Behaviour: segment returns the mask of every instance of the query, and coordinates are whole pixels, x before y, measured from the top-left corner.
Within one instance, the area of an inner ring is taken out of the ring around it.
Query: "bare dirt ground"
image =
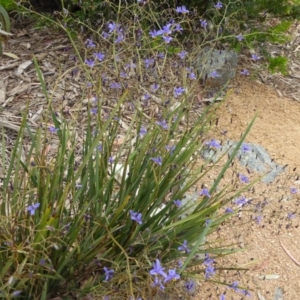
[[[238,140],[256,112],[258,117],[246,141],[263,146],[277,163],[283,165],[288,164],[284,173],[274,182],[268,185],[261,183],[255,184],[255,189],[248,192],[254,203],[267,201],[265,208],[261,211],[254,210],[254,205],[241,214],[232,218],[230,222],[221,228],[217,235],[220,240],[234,243],[241,249],[246,247],[246,251],[229,256],[217,261],[217,268],[233,266],[248,269],[248,271],[224,271],[220,270],[216,280],[228,283],[239,281],[239,285],[249,290],[253,299],[265,300],[282,299],[274,297],[275,289],[279,287],[283,290],[283,300],[294,300],[300,298],[300,248],[299,209],[300,193],[293,194],[289,191],[291,187],[300,188],[300,103],[296,101],[299,97],[300,83],[297,77],[285,78],[278,74],[272,76],[266,72],[262,72],[260,77],[264,77],[264,83],[255,79],[238,77],[231,85],[226,101],[218,112],[219,122],[213,133],[213,138]],[[5,51],[15,53],[20,57],[16,63],[12,59],[6,58],[0,61],[0,80],[6,88],[4,97],[1,102],[0,125],[17,132],[21,117],[15,113],[25,108],[28,101],[31,115],[29,120],[33,127],[39,126],[38,121],[43,108],[46,104],[43,94],[35,90],[36,80],[32,80],[34,72],[34,68],[27,72],[24,64],[24,70],[19,70],[20,74],[15,74],[22,62],[29,61],[33,52],[37,55],[44,71],[46,83],[53,87],[50,77],[55,72],[65,72],[58,67],[63,62],[66,68],[72,68],[72,63],[69,59],[69,55],[62,50],[66,48],[66,39],[50,35],[43,35],[32,29],[18,29],[16,36]],[[217,285],[206,281],[199,287],[195,300],[218,299],[222,293],[226,293],[226,299],[242,299],[246,297],[224,285]],[[75,75],[73,83],[69,84],[65,94],[60,97],[64,99],[58,106],[70,106],[70,102],[65,104],[70,94],[73,102],[82,96],[76,92],[77,84]],[[67,111],[70,116],[77,110],[76,105]],[[259,215],[264,217],[258,225],[254,218]],[[287,82],[291,83],[292,90],[287,88]],[[249,174],[250,178],[255,178],[258,174]],[[293,54],[297,54],[298,48],[293,48]],[[230,172],[226,180],[231,181]],[[226,135],[221,134],[224,130],[228,131]]]

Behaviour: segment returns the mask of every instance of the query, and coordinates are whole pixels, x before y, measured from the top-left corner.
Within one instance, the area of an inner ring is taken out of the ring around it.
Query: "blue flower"
[[[263,216],[257,216],[253,219],[255,219],[258,225],[260,225],[263,218]]]
[[[106,267],[104,267],[105,277],[105,281],[108,281],[113,277],[114,271],[113,269],[109,269]]]
[[[212,196],[209,194],[209,190],[207,188],[203,188],[199,193],[200,197],[202,195],[207,197],[209,198]]]
[[[154,59],[145,59],[144,62],[147,69],[150,65],[154,63]]]
[[[35,212],[40,205],[40,203],[36,203],[32,205],[30,205],[27,207],[27,211],[29,211],[31,216],[32,216],[36,213]]]
[[[160,85],[156,83],[155,83],[151,85],[151,89],[155,92],[159,89]]]
[[[179,208],[183,206],[181,205],[183,205],[181,200],[173,200],[173,202],[175,205],[175,206]]]
[[[186,9],[186,6],[180,6],[182,7],[177,7],[176,10],[176,12],[186,14],[184,13],[189,13],[189,10]]]
[[[114,23],[116,22],[112,22],[108,24],[109,32],[110,33],[115,32],[113,31],[121,32],[122,30],[120,29],[121,25],[119,24]]]
[[[110,88],[115,89],[121,89],[121,87],[122,87],[120,83],[114,82],[113,81],[110,85]]]
[[[168,44],[169,42],[170,44],[170,42],[173,38],[169,36],[163,36],[163,38],[166,44],[167,43]]]
[[[164,273],[164,269],[161,265],[161,263],[159,259],[156,259],[155,263],[153,263],[153,269],[150,270],[150,274],[153,275],[157,276],[160,275],[164,277],[165,279],[167,276],[165,272]]]
[[[176,270],[175,269],[171,269],[168,271],[168,275],[167,276],[164,280],[164,282],[168,282],[168,281],[180,279],[180,275],[176,273]]]
[[[154,38],[160,35],[159,31],[155,30],[153,30],[149,32],[150,36],[153,38]]]
[[[139,224],[140,224],[144,223],[142,221],[142,214],[137,212],[135,212],[131,210],[130,211],[131,219],[135,221]]]
[[[296,213],[294,213],[288,212],[288,219],[294,219],[296,217]]]
[[[241,147],[241,151],[243,152],[247,152],[251,151],[251,147],[245,143],[243,143]]]
[[[241,42],[244,38],[241,34],[240,34],[236,36],[237,40]]]
[[[94,68],[95,63],[96,62],[92,59],[86,59],[85,62],[85,64],[92,68],[93,66]]]
[[[92,40],[93,39],[87,39],[85,42],[86,47],[88,48],[92,48],[96,47],[96,46]]]
[[[168,36],[168,35],[172,34],[172,32],[171,28],[172,24],[170,23],[166,23],[168,24],[164,25],[162,29],[158,31],[159,36],[160,35],[164,35]]]
[[[160,279],[157,277],[155,277],[154,282],[150,285],[153,287],[158,287],[162,290],[166,289],[165,288],[162,283]]]
[[[158,121],[155,123],[163,128],[163,129],[168,130],[169,128],[168,123],[164,120],[160,121]]]
[[[147,129],[146,128],[142,126],[140,129],[139,136],[142,137],[147,133]]]
[[[165,145],[166,151],[167,149],[170,153],[171,156],[176,148],[176,146],[174,145],[167,145],[166,147]]]
[[[215,70],[211,72],[210,75],[212,78],[220,77],[220,74]]]
[[[185,88],[179,87],[175,87],[174,90],[174,96],[177,97],[184,93],[185,92]]]
[[[210,257],[208,253],[205,253],[205,260],[204,258],[203,264],[207,266],[212,264],[216,261]]]
[[[208,279],[214,275],[215,274],[215,270],[214,266],[210,265],[208,265],[205,270],[205,278]]]
[[[294,187],[291,187],[290,190],[291,194],[294,194],[298,193],[298,189]]]
[[[161,166],[162,164],[162,157],[160,156],[156,157],[157,158],[153,157],[155,158],[150,158],[152,161]]]
[[[249,200],[247,199],[243,196],[241,196],[241,197],[235,200],[235,204],[238,205],[244,206],[244,205],[248,204]]]
[[[184,286],[189,293],[194,293],[196,290],[196,284],[195,280],[191,280],[193,279],[190,280],[184,284]]]
[[[252,54],[251,59],[254,61],[256,61],[260,59],[261,57],[256,54]]]
[[[200,19],[201,28],[202,26],[205,30],[208,24],[206,20],[202,19]]]
[[[49,131],[53,134],[58,132],[59,128],[55,128],[54,126],[49,126]]]
[[[226,214],[233,213],[234,212],[232,208],[228,207],[229,208],[226,208],[225,212]]]
[[[195,73],[194,72],[190,72],[188,75],[189,79],[194,80],[196,80],[197,79]]]
[[[234,281],[229,287],[236,291],[236,292],[240,292],[240,290],[238,287],[239,284],[238,281]]]
[[[217,9],[221,9],[223,6],[223,4],[219,1],[213,6]]]
[[[247,70],[249,69],[244,69],[241,71],[241,75],[249,76],[250,74],[251,73]]]
[[[249,183],[249,178],[246,176],[242,174],[239,174],[239,178],[241,182],[245,183]]]
[[[206,142],[206,145],[211,146],[209,147],[220,148],[221,146],[219,142],[218,142],[214,139],[213,139],[210,141]]]
[[[182,59],[186,58],[184,57],[189,53],[183,50],[182,51],[178,53],[179,57]]]
[[[187,240],[184,240],[183,244],[180,246],[178,248],[179,251],[184,251],[185,253],[189,253],[191,251],[187,246]]]
[[[175,24],[174,28],[173,29],[174,31],[179,32],[181,33],[183,30],[182,26],[179,24]]]
[[[223,294],[220,296],[220,300],[227,300],[225,298],[225,294]]]
[[[105,54],[100,52],[96,53],[94,53],[94,55],[99,61],[103,61],[105,57]]]

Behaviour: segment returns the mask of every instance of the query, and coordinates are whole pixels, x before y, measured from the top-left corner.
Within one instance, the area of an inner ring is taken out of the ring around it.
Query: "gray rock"
[[[278,287],[276,287],[275,292],[273,299],[274,300],[283,300],[283,292],[282,288]]]
[[[200,77],[204,80],[206,84],[212,87],[219,87],[225,85],[228,81],[236,76],[236,72],[238,60],[238,56],[235,51],[219,50],[213,49],[208,47],[204,47],[206,48],[202,49],[197,58],[196,67]],[[217,72],[218,76],[214,77],[211,73],[215,71]]]
[[[273,182],[280,173],[284,171],[284,168],[273,161],[266,150],[262,146],[254,144],[247,143],[246,145],[250,147],[251,151],[244,151],[239,149],[236,155],[236,159],[245,167],[246,167],[252,171],[266,175],[262,178],[262,182],[267,183]],[[213,149],[208,147],[202,150],[202,154],[203,158],[210,161],[215,162],[227,151],[229,157],[233,152],[235,147],[237,146],[238,142],[228,140],[227,142],[223,144],[221,148],[217,149]]]

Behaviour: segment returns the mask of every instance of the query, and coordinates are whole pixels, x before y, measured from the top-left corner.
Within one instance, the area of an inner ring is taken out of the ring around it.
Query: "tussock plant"
[[[69,35],[74,51],[70,58],[74,63],[73,67],[58,75],[56,88],[62,80],[71,79],[82,87],[81,111],[72,119],[60,111],[55,100],[55,91],[49,92],[41,70],[36,61],[36,71],[48,104],[41,126],[33,131],[27,120],[27,111],[23,115],[23,121],[10,156],[7,156],[6,140],[2,134],[1,152],[4,180],[1,187],[0,246],[0,297],[7,299],[152,299],[182,295],[191,296],[197,288],[197,282],[203,280],[219,281],[215,261],[221,256],[234,252],[232,245],[218,245],[206,239],[246,201],[242,194],[251,184],[244,177],[245,186],[238,190],[230,186],[222,188],[218,185],[242,144],[252,124],[253,120],[232,153],[228,156],[219,174],[201,189],[195,190],[195,184],[200,182],[216,165],[201,159],[201,151],[206,148],[215,149],[220,147],[219,142],[208,137],[214,118],[214,109],[222,104],[212,100],[212,106],[199,105],[192,94],[200,76],[193,67],[193,54],[177,41],[183,26],[188,27],[188,8],[180,7],[174,12],[175,18],[159,23],[150,11],[143,12],[143,5],[137,3],[127,15],[136,16],[131,20],[125,16],[96,28],[90,28],[89,37],[74,39],[67,26],[60,26]],[[153,19],[153,25],[143,30],[142,17]],[[236,198],[236,209],[232,204]]]

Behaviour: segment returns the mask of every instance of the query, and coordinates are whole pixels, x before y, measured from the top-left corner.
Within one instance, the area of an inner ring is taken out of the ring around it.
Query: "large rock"
[[[238,60],[238,56],[235,51],[219,50],[213,49],[208,47],[204,47],[201,51],[198,56],[196,64],[196,67],[200,77],[204,80],[205,84],[212,87],[220,87],[226,84],[228,81],[236,76],[236,72]],[[218,73],[215,77],[213,72]]]

